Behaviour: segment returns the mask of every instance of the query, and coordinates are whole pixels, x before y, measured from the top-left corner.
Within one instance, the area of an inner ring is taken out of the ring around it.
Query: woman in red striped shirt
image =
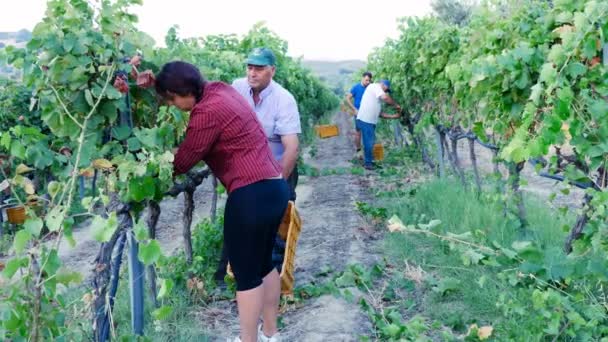
[[[288,201],[288,187],[281,175],[281,168],[272,155],[265,134],[254,113],[245,100],[229,85],[219,82],[207,82],[196,67],[188,63],[178,61],[165,64],[155,80],[156,92],[169,104],[191,113],[185,138],[175,155],[174,168],[176,174],[185,173],[201,160],[205,162],[228,191],[224,220],[224,237],[229,259],[237,284],[237,301],[241,331],[236,341],[254,342],[258,340],[258,329],[262,341],[277,341],[277,320],[280,292],[280,281],[278,272],[272,265],[272,246]],[[263,318],[263,327],[256,327],[261,314]]]

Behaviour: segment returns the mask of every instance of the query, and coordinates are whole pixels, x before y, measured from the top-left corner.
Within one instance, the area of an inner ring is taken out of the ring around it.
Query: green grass
[[[172,313],[164,320],[155,323],[152,314],[154,308],[147,282],[144,291],[145,308],[144,329],[144,340],[149,341],[208,341],[205,328],[194,314],[196,308],[200,308],[199,304],[195,303],[184,288],[174,288],[169,297],[164,304],[172,308]],[[115,333],[118,341],[127,340],[137,340],[132,338],[130,301],[128,284],[129,278],[126,266],[123,264],[118,290],[116,295],[112,318],[116,329]],[[92,339],[92,330],[89,317],[85,317],[80,311],[84,305],[80,300],[88,290],[88,286],[81,286],[70,289],[65,302],[74,303],[75,308],[71,308],[67,313],[67,321],[74,325],[82,328],[85,335]]]
[[[206,334],[205,328],[200,320],[198,320],[193,309],[199,307],[192,299],[185,289],[181,288],[174,289],[169,298],[165,304],[172,308],[172,312],[169,317],[155,324],[154,320],[151,314],[153,310],[153,305],[151,301],[148,288],[146,288],[145,298],[146,300],[145,305],[146,311],[144,336],[153,341],[205,341],[209,340]],[[122,337],[131,335],[130,316],[130,308],[128,284],[128,276],[125,274],[120,284],[115,303],[114,312],[114,320],[119,323],[116,331],[118,336]]]
[[[464,266],[459,252],[450,249],[447,243],[437,238],[413,233],[392,233],[385,236],[384,249],[389,261],[398,268],[405,266],[405,261],[420,267],[428,273],[417,306],[411,310],[437,321],[459,332],[465,332],[469,325],[474,323],[492,325],[504,319],[496,303],[501,294],[517,297],[515,289],[496,276],[502,267],[476,265]],[[478,235],[485,236],[486,241],[495,241],[501,245],[508,247],[522,238],[517,224],[510,219],[504,217],[502,204],[491,196],[483,196],[479,200],[474,193],[465,191],[455,180],[434,180],[409,190],[401,197],[380,200],[379,206],[387,207],[389,213],[397,214],[405,224],[426,223],[437,218],[442,222],[438,229],[440,234],[473,232]],[[565,218],[548,209],[545,204],[538,200],[528,199],[527,204],[530,233],[525,238],[536,242],[546,250],[555,249],[552,255],[565,257],[560,249],[566,235],[561,229],[562,225],[571,223],[571,218]],[[431,290],[438,285],[451,285],[452,290],[444,292]],[[504,326],[516,327],[516,322],[503,322]]]
[[[219,262],[222,243],[221,227],[223,223],[223,218],[220,214],[216,223],[211,223],[207,218],[201,221],[193,227],[193,265],[187,265],[183,252],[163,258],[157,264],[157,285],[161,286],[161,278],[170,279],[174,285],[172,289],[164,298],[160,299],[160,305],[172,309],[166,317],[155,321],[155,309],[147,280],[145,281],[144,296],[145,303],[144,322],[144,332],[145,340],[156,341],[209,341],[206,330],[198,314],[211,300],[224,300],[228,298],[234,298],[234,283],[228,280],[228,289],[222,291],[216,288],[213,276]],[[120,340],[131,340],[131,311],[129,289],[129,278],[127,261],[125,256],[121,269],[120,278],[113,311],[113,318],[116,335]],[[192,275],[204,284],[203,290],[197,293],[190,293],[188,285],[188,273]],[[84,286],[70,290],[68,302],[77,301],[82,297],[88,286]],[[91,325],[84,324],[87,333],[92,333]],[[82,319],[81,315],[70,319]]]

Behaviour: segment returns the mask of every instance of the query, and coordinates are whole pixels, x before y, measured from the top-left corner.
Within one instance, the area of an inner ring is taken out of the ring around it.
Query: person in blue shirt
[[[359,109],[362,98],[366,88],[372,81],[372,74],[369,72],[363,72],[361,82],[353,86],[350,91],[346,96],[346,101],[354,113],[355,120],[356,120],[356,115]],[[361,150],[361,132],[358,128],[355,121],[355,145],[358,154]]]

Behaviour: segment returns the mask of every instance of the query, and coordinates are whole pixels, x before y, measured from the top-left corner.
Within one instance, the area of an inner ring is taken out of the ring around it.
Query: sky
[[[288,42],[290,55],[296,57],[302,56],[306,59],[326,60],[365,59],[374,47],[382,46],[386,39],[397,37],[397,19],[406,16],[423,16],[431,13],[430,0],[388,0],[377,2],[370,0],[366,1],[322,0],[263,0],[259,1],[227,0],[214,1],[194,0],[144,0],[143,6],[135,6],[133,12],[139,16],[138,28],[152,36],[161,45],[166,32],[172,25],[178,25],[180,37],[196,37],[210,34],[231,33],[243,35],[257,22],[264,21],[266,26]],[[43,17],[46,6],[46,0],[0,0],[2,11],[0,11],[0,32],[15,31],[25,28],[31,30]]]

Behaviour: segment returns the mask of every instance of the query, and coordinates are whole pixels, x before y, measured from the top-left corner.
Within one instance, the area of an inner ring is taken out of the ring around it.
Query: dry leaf
[[[493,330],[493,326],[488,326],[478,327],[477,324],[474,324],[470,325],[466,336],[470,336],[473,331],[477,331],[477,337],[481,340],[485,340],[489,338],[492,334]]]
[[[493,330],[493,327],[491,326],[484,326],[480,328],[479,328],[477,333],[480,340],[485,340],[489,338],[492,334]]]
[[[97,159],[92,162],[92,166],[97,169],[108,170],[112,169],[113,167],[112,163],[106,159],[102,159],[104,158],[100,159]]]
[[[82,300],[85,304],[89,304],[93,302],[94,298],[93,294],[89,292],[88,292],[83,295]]]
[[[196,289],[200,290],[204,289],[204,282],[198,278],[196,277],[195,277],[187,280],[187,288],[190,290],[196,290]]]
[[[394,215],[387,221],[387,227],[390,232],[402,231],[406,228],[398,216]]]
[[[80,175],[86,177],[86,178],[90,178],[94,176],[94,169],[92,168],[81,169]]]
[[[589,63],[592,68],[601,63],[601,58],[598,56],[594,57],[593,57]]]
[[[414,265],[415,266],[410,265],[408,261],[406,259],[405,264],[405,270],[404,274],[407,280],[408,279],[414,281],[417,285],[421,285],[426,278],[427,278],[427,274],[420,266]]]
[[[205,288],[204,283],[201,279],[194,277],[195,278],[188,279],[187,282],[187,287],[190,291],[191,295],[197,296],[200,297],[205,297],[207,294]]]
[[[566,24],[565,24],[553,30],[553,32],[560,34],[562,34],[566,32],[570,32],[574,31],[575,28],[573,26]]]
[[[34,195],[28,195],[26,199],[27,204],[32,206],[37,204],[38,202],[38,196]]]
[[[23,164],[19,164],[16,168],[15,172],[19,175],[35,170]]]
[[[9,181],[5,179],[4,181],[0,182],[0,192],[5,190],[10,187],[10,183]]]
[[[35,189],[33,184],[32,181],[26,178],[23,186],[24,190],[27,195],[31,195],[35,194]]]

